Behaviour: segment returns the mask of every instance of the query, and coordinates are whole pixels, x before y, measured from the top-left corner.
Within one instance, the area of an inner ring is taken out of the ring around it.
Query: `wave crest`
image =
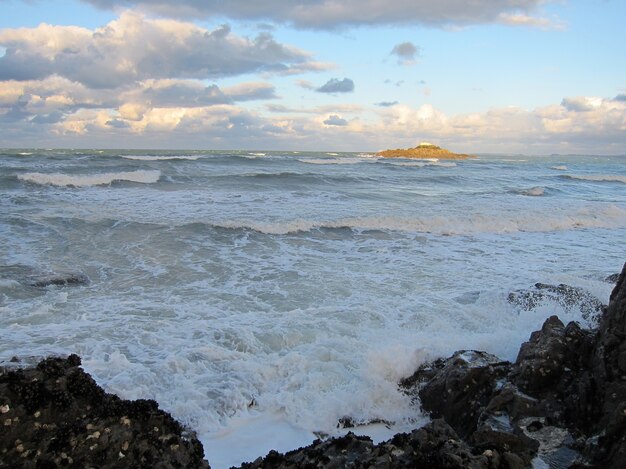
[[[609,206],[599,209],[589,208],[570,214],[566,214],[556,217],[549,217],[541,213],[522,213],[507,217],[496,215],[475,215],[462,219],[458,218],[438,217],[413,218],[392,216],[378,217],[351,217],[335,220],[320,221],[304,219],[300,219],[271,222],[262,222],[246,220],[233,220],[213,225],[218,228],[250,230],[266,234],[277,235],[295,234],[320,229],[344,229],[357,231],[366,230],[412,232],[456,236],[483,234],[504,234],[520,232],[548,232],[590,228],[626,228],[626,210],[615,206]]]
[[[121,155],[122,158],[131,160],[146,161],[152,161],[175,160],[190,160],[194,161],[199,159],[202,156],[198,155],[183,155],[161,156],[137,155]]]
[[[108,185],[115,181],[125,181],[148,184],[157,182],[162,174],[157,170],[144,171],[140,170],[138,171],[109,173],[105,173],[89,175],[71,175],[60,173],[27,173],[18,175],[18,180],[40,185],[47,185],[71,187],[82,187],[102,185]]]
[[[563,175],[562,177],[568,179],[589,181],[600,182],[618,182],[626,184],[626,175]]]

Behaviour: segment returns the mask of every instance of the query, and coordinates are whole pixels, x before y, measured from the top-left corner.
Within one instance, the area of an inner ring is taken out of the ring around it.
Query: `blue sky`
[[[408,2],[404,0],[306,0],[287,2],[276,0],[183,1],[145,0],[24,1],[0,0],[0,147],[104,147],[376,151],[388,147],[408,147],[426,139],[458,151],[520,153],[597,153],[626,154],[626,27],[626,2],[617,0],[559,1],[524,0],[498,1],[425,0]]]

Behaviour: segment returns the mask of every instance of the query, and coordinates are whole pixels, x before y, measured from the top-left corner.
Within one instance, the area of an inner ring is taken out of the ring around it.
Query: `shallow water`
[[[261,455],[274,447],[283,451],[308,442],[318,433],[336,434],[337,420],[345,415],[362,422],[377,419],[396,422],[395,427],[371,426],[363,430],[381,438],[424,422],[424,418],[397,389],[396,382],[423,361],[465,348],[482,349],[513,360],[522,341],[551,314],[585,323],[580,314],[548,302],[529,312],[507,303],[508,292],[542,282],[584,287],[606,303],[612,286],[603,278],[620,270],[626,258],[626,157],[531,157],[491,155],[464,161],[382,160],[366,154],[342,153],[69,151],[7,150],[0,152],[0,361],[19,356],[79,353],[85,367],[104,388],[125,398],[154,398],[166,410],[198,432],[213,467],[222,467]],[[33,287],[33,277],[48,274],[87,274],[89,285]]]

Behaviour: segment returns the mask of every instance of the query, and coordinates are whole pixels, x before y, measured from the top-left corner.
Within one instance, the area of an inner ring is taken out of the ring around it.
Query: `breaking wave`
[[[504,234],[520,232],[548,232],[590,228],[626,228],[626,210],[615,206],[609,206],[600,209],[588,208],[572,213],[550,218],[544,213],[521,213],[507,217],[499,215],[475,215],[465,218],[451,218],[443,216],[418,218],[392,216],[376,217],[349,217],[336,220],[321,221],[305,219],[300,219],[272,222],[264,222],[244,220],[232,220],[212,225],[217,228],[238,229],[250,230],[266,234],[279,235],[293,234],[311,231],[317,229],[345,229],[357,231],[390,231],[413,232],[441,235],[459,236],[481,234]]]
[[[564,178],[569,179],[589,181],[602,182],[618,182],[626,184],[626,175],[567,175],[563,175]]]
[[[537,186],[531,188],[519,191],[519,194],[527,196],[535,196],[533,197],[543,196],[545,193],[545,189],[542,187]]]
[[[60,173],[27,173],[18,175],[18,180],[40,185],[47,185],[73,187],[82,187],[102,185],[108,185],[115,181],[125,181],[148,184],[157,182],[162,174],[157,170],[152,170],[146,171],[140,170],[138,171],[109,173],[105,173],[89,175],[71,175]]]
[[[121,155],[122,158],[131,160],[148,161],[176,160],[190,160],[195,161],[202,157],[199,155],[183,155],[161,156],[137,155]]]

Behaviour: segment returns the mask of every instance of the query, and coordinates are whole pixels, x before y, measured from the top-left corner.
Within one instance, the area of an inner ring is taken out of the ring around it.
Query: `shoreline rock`
[[[128,401],[104,392],[87,373],[80,368],[80,359],[76,354],[65,358],[47,358],[30,368],[0,368],[0,467],[22,468],[93,467],[105,468],[124,467],[185,468],[209,468],[200,442],[192,435],[187,435],[182,426],[152,400]]]

